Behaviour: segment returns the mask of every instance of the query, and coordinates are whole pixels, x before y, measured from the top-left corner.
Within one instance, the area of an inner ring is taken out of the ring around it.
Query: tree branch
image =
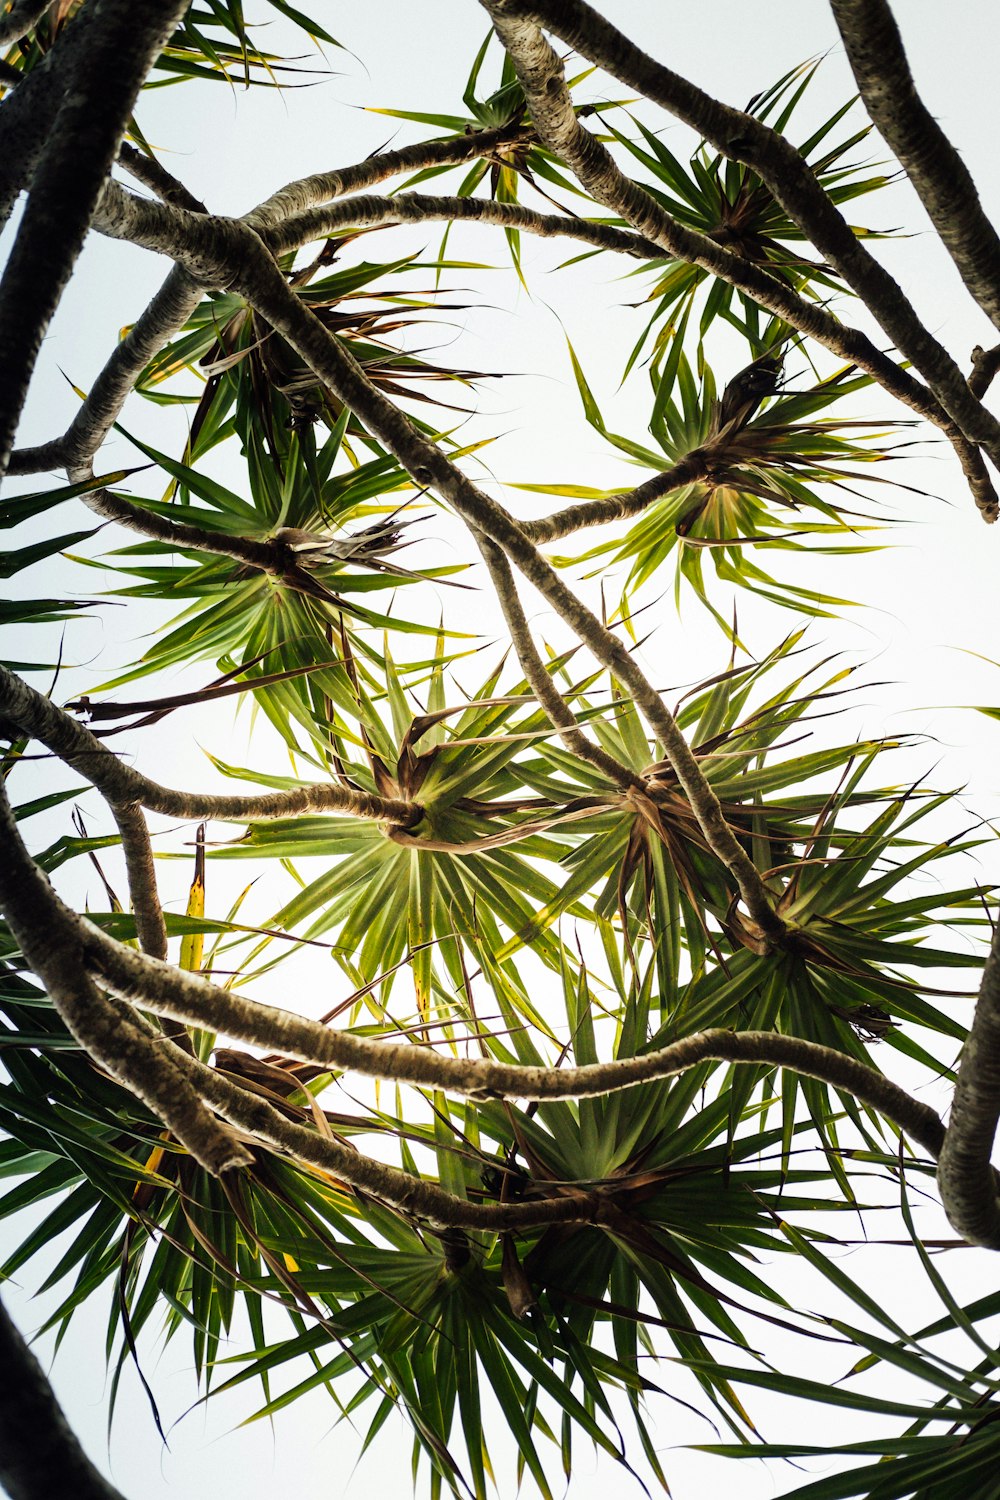
[[[520,523],[522,532],[534,543],[543,543],[560,539],[578,530],[624,519],[641,513],[657,500],[674,490],[699,481],[708,475],[716,456],[711,442],[687,452],[675,465],[630,490],[610,497],[580,502],[564,508],[546,517]]]
[[[228,796],[192,793],[165,787],[124,764],[85,727],[0,664],[0,709],[4,717],[41,743],[96,787],[114,808],[136,804],[164,815],[189,820],[212,818],[247,822],[292,817],[298,814],[322,812],[344,812],[352,816],[411,827],[423,813],[418,804],[392,799],[330,783],[307,784],[287,791],[251,796]]]
[[[5,354],[0,366],[0,473],[4,472],[41,342],[83,244],[109,170],[142,83],[187,8],[186,0],[148,0],[138,11],[131,0],[96,0],[91,28],[76,51],[73,87],[65,92],[32,178],[29,197],[0,286],[0,346]]]
[[[155,158],[123,142],[119,150],[118,159],[122,166],[138,181],[155,193],[161,201],[198,213],[208,213],[206,205],[192,193]]]
[[[652,241],[616,227],[566,215],[544,214],[519,204],[501,203],[491,199],[409,193],[390,196],[352,196],[287,217],[275,228],[262,232],[262,237],[275,254],[281,254],[346,228],[433,222],[475,222],[508,228],[517,228],[543,238],[559,236],[577,239],[601,249],[624,253],[636,259],[662,259],[662,249]]]
[[[0,1486],[10,1500],[50,1500],[62,1496],[72,1496],[74,1500],[125,1500],[121,1493],[99,1473],[82,1449],[69,1426],[44,1373],[6,1311],[0,1305]]]
[[[592,765],[614,784],[624,788],[644,788],[641,778],[585,735],[578,726],[574,715],[555,685],[534,645],[509,564],[501,548],[478,532],[476,539],[487,567],[521,667],[535,696],[571,753]]]
[[[0,19],[0,48],[8,48],[25,37],[38,23],[52,6],[55,0],[12,0],[9,10]]]
[[[381,151],[352,166],[317,174],[289,183],[258,205],[246,217],[246,221],[261,233],[281,224],[287,218],[345,194],[361,192],[404,172],[418,172],[437,166],[458,165],[489,156],[501,148],[526,138],[530,134],[516,121],[491,129],[417,143],[392,151]]]
[[[896,23],[886,0],[831,0],[831,6],[862,100],[874,124],[905,171],[971,295],[1000,330],[1000,237],[984,211],[973,179],[962,158],[918,95]]]
[[[983,974],[973,1022],[963,1048],[947,1129],[938,1164],[938,1185],[949,1222],[968,1242],[1000,1250],[1000,1200],[995,1176],[990,1161],[1000,1110],[1000,925],[996,926]]]
[[[203,296],[203,290],[181,267],[174,267],[150,303],[118,344],[97,377],[72,422],[62,436],[34,447],[13,451],[7,472],[13,475],[35,473],[65,467],[74,477],[90,463],[121,411],[146,365],[185,323]],[[106,507],[97,513],[107,514],[108,503],[119,512],[107,517],[134,526],[127,504],[109,496],[105,501],[93,501]],[[174,538],[175,523],[164,521],[165,540]],[[140,510],[143,528],[160,519]],[[200,540],[189,545],[201,545],[206,534],[191,528]],[[228,540],[214,533],[216,542]]]
[[[217,986],[202,975],[182,971],[126,947],[63,906],[63,918],[74,922],[85,954],[85,965],[112,993],[160,1014],[217,1031],[242,1042],[274,1049],[289,1058],[420,1087],[440,1088],[476,1099],[515,1098],[528,1101],[596,1097],[667,1078],[708,1060],[786,1067],[854,1095],[863,1104],[880,1113],[935,1157],[939,1154],[945,1129],[938,1115],[867,1064],[826,1046],[771,1032],[713,1030],[696,1033],[644,1055],[574,1068],[547,1068],[438,1055],[430,1047],[386,1042],[330,1028],[291,1012],[257,1002]]]

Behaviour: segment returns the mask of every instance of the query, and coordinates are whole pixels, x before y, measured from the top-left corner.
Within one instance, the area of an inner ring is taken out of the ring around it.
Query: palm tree
[[[807,583],[811,557],[861,557],[907,483],[900,450],[930,427],[945,437],[984,521],[996,520],[1000,425],[984,402],[998,357],[978,348],[968,380],[869,246],[888,236],[845,219],[846,205],[880,197],[895,173],[858,157],[874,125],[919,195],[975,306],[1000,329],[1000,243],[961,159],[920,100],[885,0],[830,0],[861,95],[809,130],[813,63],[786,74],[737,111],[672,72],[578,0],[482,0],[491,26],[454,112],[395,110],[422,138],[289,184],[239,218],[219,218],[159,161],[141,124],[148,89],[200,80],[286,88],[304,64],[260,49],[237,1],[146,0],[15,0],[1,19],[0,202],[27,196],[0,287],[2,458],[11,477],[65,471],[0,503],[2,525],[52,527],[4,552],[4,574],[41,591],[0,605],[19,642],[0,675],[4,842],[0,873],[2,1211],[17,1227],[2,1275],[26,1277],[58,1237],[53,1330],[110,1287],[111,1398],[144,1333],[191,1334],[195,1375],[206,1395],[250,1386],[252,1415],[270,1417],[315,1390],[375,1438],[393,1410],[408,1422],[422,1491],[486,1496],[494,1482],[488,1391],[541,1495],[585,1441],[647,1483],[669,1484],[655,1428],[661,1403],[692,1394],[729,1458],[843,1453],[834,1475],[787,1491],[804,1497],[945,1495],[959,1466],[969,1500],[996,1493],[998,1356],[985,1323],[1000,1303],[953,1290],[922,1242],[910,1203],[935,1183],[960,1246],[1000,1247],[1000,1210],[989,1155],[999,1110],[1000,949],[991,945],[990,829],[909,771],[900,741],[830,730],[856,698],[849,671],[767,607],[830,619],[850,604]],[[476,307],[453,289],[448,236],[467,219],[487,226],[524,282],[526,238],[558,238],[563,259],[623,257],[645,315],[623,373],[643,395],[643,435],[615,432],[572,343],[565,356],[591,430],[646,477],[602,489],[567,478],[520,484],[500,505],[469,412],[496,374],[442,361],[414,342]],[[40,344],[90,231],[169,258],[164,284],[109,354],[65,432],[31,448],[17,438]],[[29,1395],[0,1421],[0,1478],[13,1496],[113,1493],[66,1434],[43,1376],[12,1330],[2,1331],[10,1390]],[[866,1209],[893,1204],[938,1300],[903,1327],[838,1255]],[[257,716],[261,755],[249,766],[213,754],[214,792],[153,780],[143,757],[223,698]],[[56,625],[71,656],[94,575],[98,602],[156,622],[138,660],[66,701],[61,665],[45,661]],[[653,659],[648,612],[670,578],[687,620],[710,618],[717,664],[669,704]],[[877,1438],[821,1446],[761,1439],[746,1392],[754,1390],[881,1418]],[[102,800],[98,832],[76,810],[47,847],[21,825],[71,804],[82,780]],[[800,1307],[772,1258],[828,1282],[850,1317]],[[748,652],[732,596],[777,623],[766,651]],[[341,43],[285,0],[268,0],[276,20],[333,49]],[[439,249],[392,254],[399,225],[441,225]],[[817,1379],[810,1356],[832,1340],[850,1378]],[[144,401],[163,433],[154,444],[120,425]],[[702,138],[687,161],[664,143],[671,117]],[[948,1127],[920,1091],[943,1076],[954,1090]],[[872,1369],[917,1379],[919,1396],[863,1384]],[[136,450],[135,467],[102,467],[113,430]],[[77,583],[51,589],[45,568],[70,556]],[[163,892],[178,867],[188,896],[181,914]],[[941,1334],[964,1337],[973,1360],[941,1354]],[[39,1428],[52,1434],[49,1467],[34,1461]],[[979,994],[970,1032],[959,1001]],[[250,886],[226,867],[250,860]]]

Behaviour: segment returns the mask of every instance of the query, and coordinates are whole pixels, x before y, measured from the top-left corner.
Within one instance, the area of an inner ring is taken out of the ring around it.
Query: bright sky
[[[967,805],[984,815],[997,811],[995,764],[1000,725],[948,705],[1000,703],[1000,670],[967,653],[1000,656],[994,637],[1000,527],[985,531],[948,451],[937,445],[912,460],[900,477],[932,498],[900,491],[886,502],[907,524],[890,537],[894,549],[849,563],[802,564],[808,583],[878,606],[812,627],[810,639],[872,663],[863,677],[888,683],[866,693],[851,726],[858,735],[925,731],[938,739],[909,763],[914,776],[933,767],[937,786],[968,786]],[[217,212],[241,212],[291,178],[358,160],[390,139],[416,140],[416,128],[363,111],[365,106],[460,110],[460,89],[487,24],[474,0],[435,0],[431,6],[376,0],[352,12],[339,6],[328,24],[352,50],[329,55],[334,76],[290,94],[210,88],[159,91],[142,102],[141,124],[169,167]],[[635,481],[583,422],[565,351],[563,324],[618,430],[642,437],[646,394],[641,373],[619,393],[618,375],[644,312],[620,310],[640,295],[605,257],[558,277],[547,274],[569,252],[545,245],[525,247],[530,300],[510,273],[452,273],[451,285],[476,288],[468,326],[421,334],[448,361],[518,374],[482,391],[471,433],[505,433],[488,456],[494,476],[609,485]],[[333,1410],[317,1398],[239,1434],[225,1436],[252,1408],[247,1394],[190,1416],[170,1433],[170,1453],[162,1452],[138,1383],[130,1372],[124,1378],[111,1448],[113,1476],[126,1495],[204,1500],[239,1492],[243,1500],[308,1493],[339,1500],[375,1483],[388,1495],[408,1493],[408,1436],[402,1424],[389,1423],[355,1474],[360,1435],[344,1424],[331,1433]],[[670,65],[737,106],[805,58],[828,53],[807,112],[821,120],[852,91],[827,7],[798,0],[702,0],[699,5],[605,0],[604,11]],[[22,435],[25,444],[54,436],[72,416],[76,399],[63,377],[86,387],[124,324],[141,310],[166,270],[165,263],[131,247],[94,240],[47,341]],[[1000,214],[1000,180],[986,104],[995,94],[999,32],[990,0],[965,0],[950,9],[947,35],[935,0],[912,0],[899,10],[914,71],[928,103],[964,154],[988,208]],[[878,249],[932,327],[963,364],[989,329],[961,295],[956,272],[936,247],[913,195],[902,185],[858,211],[912,234]],[[171,720],[176,734],[138,741],[138,765],[174,784],[212,785],[199,743],[240,763],[267,763],[259,741],[247,748],[245,718],[234,733],[228,714]],[[106,1458],[102,1318],[88,1309],[70,1330],[53,1369],[54,1381],[74,1425],[97,1463]],[[681,627],[668,592],[651,612],[645,662],[657,684],[680,686],[725,665],[725,642],[707,623]],[[662,1452],[678,1500],[737,1486],[748,1500],[783,1493],[805,1477],[779,1465],[730,1467],[696,1455]],[[111,675],[135,657],[143,629],[129,608],[73,628],[68,639],[81,672],[63,678],[62,697]],[[938,1310],[907,1249],[866,1250],[866,1284],[907,1314],[907,1302]],[[182,1336],[160,1357],[148,1347],[144,1367],[168,1423],[195,1399]],[[740,600],[741,634],[760,655],[797,623],[792,615]],[[571,1500],[591,1500],[622,1479],[621,1471],[591,1460],[580,1443]],[[755,1396],[753,1407],[767,1437],[806,1436],[805,1414]],[[500,238],[473,226],[451,236],[449,255],[505,264]],[[944,1265],[963,1294],[995,1282],[995,1262],[967,1250]],[[660,1404],[660,1447],[713,1438],[666,1398]],[[165,439],[161,412],[134,402],[125,421],[162,448],[178,451],[182,427]],[[7,1298],[24,1329],[37,1327],[47,1303],[26,1299],[40,1279],[34,1269]],[[806,1305],[834,1310],[833,1294],[803,1274],[789,1280]],[[472,595],[469,624],[498,640],[502,627],[484,619],[482,598]],[[666,140],[683,157],[693,144],[681,128],[668,123]],[[135,460],[121,440],[106,450],[103,468]],[[433,230],[397,241],[402,249],[438,243]],[[8,648],[11,656],[39,653],[36,636]],[[881,417],[890,405],[876,394],[863,414]],[[559,637],[537,603],[534,617],[553,640]],[[813,1352],[798,1350],[806,1374],[817,1374]],[[71,576],[68,565],[54,564],[52,588]],[[813,1441],[823,1442],[826,1414],[813,1419]],[[503,1500],[515,1492],[510,1469],[500,1481]],[[210,873],[210,897],[230,877]],[[205,682],[211,670],[199,668],[185,686]],[[506,503],[528,509],[524,498],[509,490]],[[623,92],[593,83],[593,97]],[[431,535],[448,538],[444,524],[430,521]]]

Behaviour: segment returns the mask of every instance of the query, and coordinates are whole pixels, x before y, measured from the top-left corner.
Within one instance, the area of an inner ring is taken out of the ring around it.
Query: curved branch
[[[983,210],[973,178],[962,158],[917,93],[896,22],[886,0],[831,0],[831,6],[864,106],[889,148],[903,167],[970,294],[1000,330],[1000,236]]]
[[[186,1023],[207,1027],[250,1044],[270,1048],[296,1060],[417,1086],[443,1089],[477,1099],[515,1098],[532,1101],[600,1096],[671,1077],[707,1060],[782,1066],[852,1094],[863,1104],[879,1112],[936,1158],[944,1138],[944,1126],[934,1110],[916,1100],[869,1065],[826,1046],[771,1032],[711,1030],[693,1034],[645,1055],[574,1068],[548,1068],[438,1055],[426,1046],[386,1042],[332,1029],[289,1011],[256,1002],[222,988],[198,974],[181,971],[122,945],[64,906],[60,920],[74,923],[85,952],[85,966],[116,996]]]
[[[953,1227],[969,1242],[1000,1250],[1000,1203],[996,1178],[990,1163],[993,1144],[1000,1115],[1000,924],[996,927],[982,978],[973,1022],[963,1048],[947,1129],[938,1164],[938,1183],[943,1205]]]
[[[261,236],[276,255],[290,251],[316,239],[347,228],[434,222],[474,222],[523,230],[539,237],[570,237],[600,249],[625,253],[637,259],[662,259],[663,251],[657,244],[627,230],[566,215],[544,214],[518,204],[501,203],[491,199],[402,193],[391,196],[353,196],[290,216]]]
[[[657,500],[674,490],[703,479],[710,471],[714,457],[712,443],[690,450],[673,466],[630,490],[605,498],[579,502],[545,517],[519,523],[523,534],[536,544],[560,539],[578,530],[624,519],[641,513]]]
[[[37,473],[61,466],[73,472],[88,465],[113,425],[147,364],[185,323],[203,296],[203,290],[182,268],[175,265],[154,297],[113,351],[63,436],[43,444],[13,451],[8,469],[11,475]],[[140,510],[144,527],[161,519]],[[175,539],[176,523],[165,523],[172,529],[163,539]],[[133,525],[122,513],[107,517]],[[110,497],[122,509],[129,504]],[[191,545],[203,545],[204,535],[199,532],[200,541]],[[225,540],[216,534],[206,533],[219,541]]]
[[[517,121],[491,129],[421,142],[392,151],[381,151],[352,166],[317,174],[289,183],[258,205],[246,217],[246,222],[262,233],[278,225],[286,218],[350,192],[363,191],[404,172],[422,171],[437,166],[459,165],[493,153],[524,138],[525,133]]]
[[[7,13],[0,18],[0,48],[8,48],[15,43],[21,41],[38,23],[52,6],[55,0],[13,0]]]
[[[187,820],[214,818],[244,822],[285,818],[305,813],[344,812],[352,816],[410,826],[423,814],[418,804],[387,798],[331,783],[309,784],[286,791],[252,796],[229,796],[183,792],[163,786],[123,763],[84,726],[0,664],[0,707],[4,716],[68,764],[93,785],[115,807],[138,804],[152,811]]]
[[[262,1098],[238,1087],[220,1072],[190,1058],[184,1065],[195,1091],[233,1125],[302,1162],[315,1165],[400,1212],[418,1217],[437,1226],[485,1230],[524,1229],[557,1223],[601,1221],[601,1195],[581,1189],[555,1197],[507,1203],[472,1203],[430,1182],[366,1156],[329,1136],[289,1121]]]

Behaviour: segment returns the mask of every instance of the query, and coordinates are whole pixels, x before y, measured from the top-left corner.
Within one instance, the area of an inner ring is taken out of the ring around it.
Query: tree
[[[959,1242],[1000,1249],[1000,1208],[990,1155],[1000,1102],[1000,950],[989,947],[993,887],[961,857],[987,842],[955,796],[900,782],[886,740],[808,736],[849,694],[840,664],[802,665],[800,629],[781,637],[777,609],[828,617],[844,604],[806,585],[810,557],[865,552],[870,490],[917,422],[943,436],[985,522],[997,520],[1000,425],[985,403],[1000,347],[976,347],[968,377],[878,258],[880,232],[849,223],[845,208],[884,189],[887,172],[858,162],[873,125],[908,177],[976,308],[1000,329],[1000,242],[961,159],[917,94],[893,17],[883,0],[830,0],[864,108],[799,128],[814,67],[779,78],[738,111],[675,74],[579,0],[483,0],[491,30],[463,87],[464,114],[405,114],[433,135],[288,184],[241,217],[218,217],[159,161],[141,125],[149,88],[207,78],[286,85],[302,64],[259,51],[234,0],[200,11],[174,0],[13,1],[3,18],[0,198],[8,215],[27,193],[0,288],[2,455],[10,476],[66,475],[3,500],[3,524],[53,530],[4,554],[8,578],[77,548],[111,575],[103,599],[168,602],[170,617],[128,673],[59,705],[61,670],[27,656],[0,670],[4,738],[3,987],[5,1213],[38,1211],[5,1276],[68,1230],[55,1327],[111,1284],[114,1386],[145,1327],[192,1328],[195,1368],[215,1390],[259,1384],[265,1414],[319,1387],[378,1431],[394,1408],[405,1414],[430,1492],[489,1492],[488,1390],[515,1438],[521,1467],[549,1494],[552,1438],[568,1472],[581,1439],[665,1485],[652,1414],[685,1371],[731,1456],[808,1455],[807,1444],[762,1444],[738,1393],[743,1386],[882,1415],[879,1439],[846,1446],[836,1475],[788,1491],[813,1497],[942,1495],[959,1464],[968,1497],[995,1493],[997,1356],[986,1325],[1000,1301],[950,1291],[915,1229],[909,1199],[934,1181]],[[622,256],[648,314],[625,374],[650,388],[641,441],[607,425],[592,370],[568,347],[586,424],[648,475],[635,487],[525,483],[517,512],[493,498],[484,443],[463,431],[467,391],[490,377],[412,349],[414,326],[452,311],[450,235],[469,220],[485,226],[523,281],[528,238],[555,238],[565,266]],[[33,447],[16,439],[43,337],[90,233],[169,259],[163,285],[108,356],[65,432]],[[831,1215],[860,1211],[874,1175],[893,1194],[945,1312],[922,1309],[906,1329],[835,1258]],[[229,699],[252,705],[287,760],[215,768],[237,793],[157,783],[141,767],[153,727]],[[80,1495],[113,1493],[79,1456],[15,1331],[6,1329],[3,1481],[15,1497],[54,1493],[35,1435],[51,1428],[51,1462]],[[643,632],[665,583],[718,638],[719,665],[671,708]],[[855,1372],[897,1369],[925,1383],[919,1400],[832,1386],[809,1375],[809,1342],[833,1339]],[[812,1314],[754,1262],[782,1250],[856,1304],[857,1322]],[[245,858],[284,883],[279,901],[252,919],[245,894],[206,916],[208,873]],[[140,465],[101,473],[104,443],[143,396],[165,419],[162,447],[132,435]],[[19,825],[76,799],[81,779],[104,801],[99,833],[81,820],[41,851]],[[22,596],[3,605],[6,624],[75,629],[87,600]],[[292,1007],[282,977],[304,946],[328,953],[338,984]],[[730,590],[759,603],[778,644],[751,656]],[[191,880],[186,913],[165,910],[153,840]],[[510,648],[484,648],[473,586],[494,595]],[[234,1373],[214,1368],[238,1303],[251,1340]],[[440,226],[436,253],[395,253],[398,225]],[[317,21],[276,0],[270,10],[330,48],[340,45]],[[103,910],[71,897],[74,862],[98,874]],[[667,145],[668,118],[703,138],[689,163]],[[948,1125],[921,1095],[937,1075],[953,1087]],[[933,1344],[951,1330],[977,1350],[972,1370]],[[968,1036],[956,1011],[971,968],[979,996]],[[768,1346],[773,1328],[795,1331],[806,1357]],[[36,757],[43,756],[45,792],[20,800]],[[59,530],[68,504],[90,513],[76,531]],[[451,547],[418,538],[432,514]]]

